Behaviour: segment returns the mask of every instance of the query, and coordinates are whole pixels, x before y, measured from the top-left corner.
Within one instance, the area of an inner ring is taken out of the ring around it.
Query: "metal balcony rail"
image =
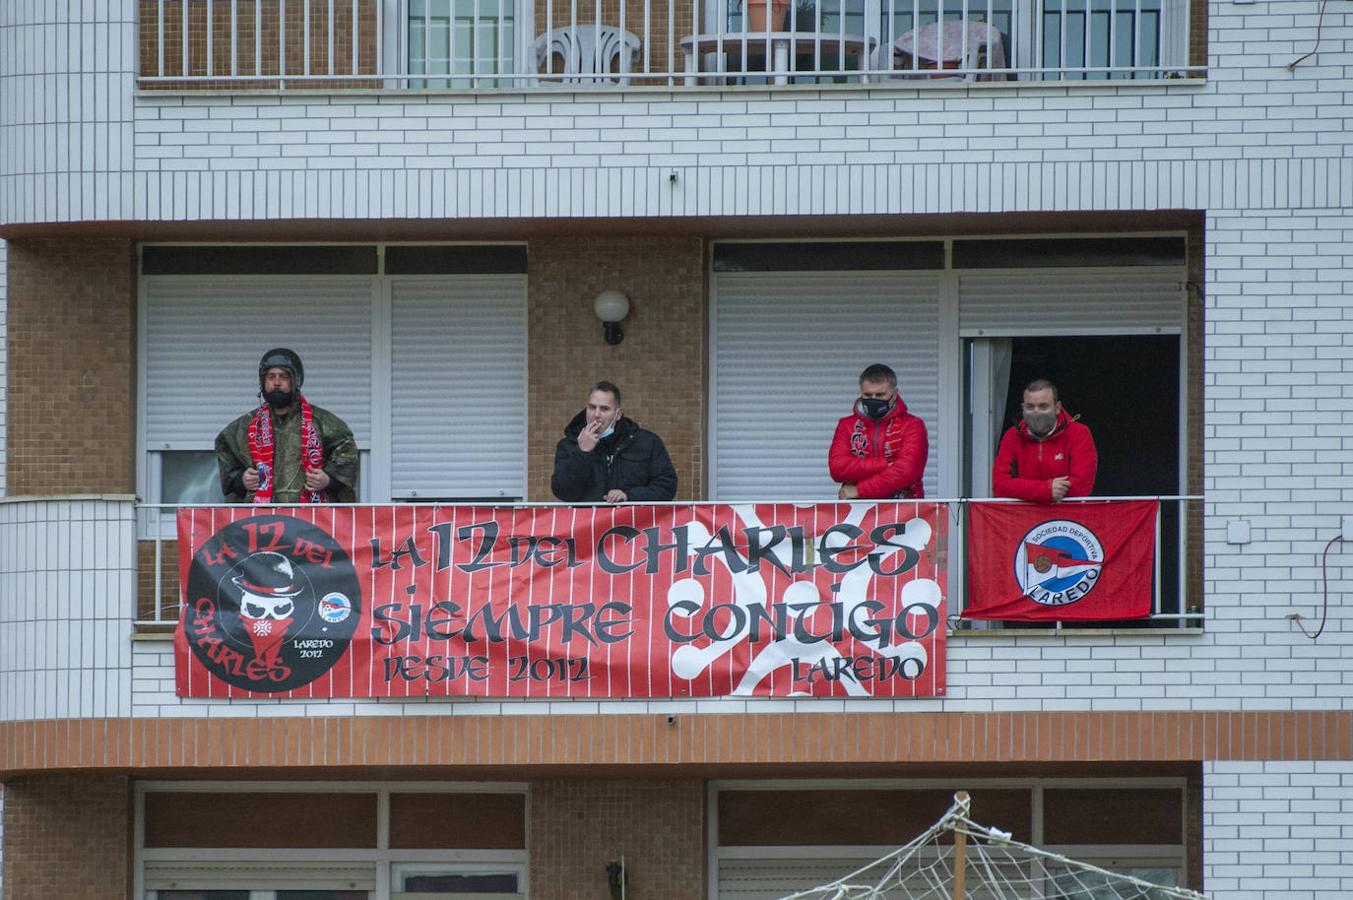
[[[1065,500],[1061,503],[1143,500],[1160,500],[1160,510],[1155,523],[1154,585],[1151,617],[1142,624],[1159,629],[1203,624],[1201,605],[1202,544],[1201,495],[1172,495],[1148,497],[1090,497]],[[133,616],[137,626],[147,628],[164,627],[177,623],[181,601],[175,519],[178,510],[214,508],[208,504],[136,504],[138,544],[136,556],[139,566],[136,606]],[[975,504],[1019,503],[1006,499],[960,499],[920,501],[945,505],[949,514],[948,599],[951,621],[963,609],[966,586],[966,541],[968,509]],[[331,504],[340,508],[403,507],[448,507],[446,503],[387,503]],[[561,503],[510,503],[500,504],[473,502],[467,506],[509,508],[570,507]],[[833,501],[778,499],[753,500],[757,504],[819,504]],[[641,504],[647,506],[679,506],[728,505],[729,501]],[[962,620],[962,624],[982,631],[994,626]],[[1097,627],[1092,623],[1078,623],[1076,627]],[[269,510],[289,508],[274,504]],[[290,507],[309,510],[314,507]]]
[[[144,89],[425,89],[470,90],[695,85],[997,82],[1014,81],[1065,82],[1184,77],[1204,70],[1189,64],[1190,0],[604,0],[140,0],[140,86]]]

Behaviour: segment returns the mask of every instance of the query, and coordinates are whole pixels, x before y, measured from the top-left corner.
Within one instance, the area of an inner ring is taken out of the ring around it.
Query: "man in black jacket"
[[[551,484],[554,494],[561,500],[569,502],[601,502],[612,503],[670,501],[676,496],[677,475],[662,440],[622,414],[620,389],[613,383],[602,381],[593,386],[585,409],[576,415],[565,429],[565,437],[558,442]]]

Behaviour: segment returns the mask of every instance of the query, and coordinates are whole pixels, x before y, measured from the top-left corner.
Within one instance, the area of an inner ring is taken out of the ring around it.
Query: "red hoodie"
[[[1066,497],[1088,496],[1092,492],[1097,470],[1097,451],[1089,428],[1073,419],[1066,411],[1062,409],[1052,432],[1041,440],[1032,435],[1023,421],[1007,430],[1000,443],[993,469],[993,492],[995,496],[1038,502],[1052,502],[1051,482],[1054,478],[1068,476],[1071,482]]]
[[[876,421],[863,414],[858,401],[852,414],[839,420],[829,452],[829,467],[832,479],[838,483],[855,485],[861,499],[924,498],[922,479],[928,456],[928,438],[925,425],[919,417],[909,414],[906,405],[899,396],[893,408],[881,419]]]

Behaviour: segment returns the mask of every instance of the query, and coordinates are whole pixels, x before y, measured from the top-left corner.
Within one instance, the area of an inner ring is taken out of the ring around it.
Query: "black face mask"
[[[861,398],[860,403],[866,415],[875,420],[879,420],[887,414],[891,407],[893,401],[877,398]]]
[[[285,409],[291,406],[295,396],[293,391],[263,391],[263,398],[268,405],[276,409]]]

